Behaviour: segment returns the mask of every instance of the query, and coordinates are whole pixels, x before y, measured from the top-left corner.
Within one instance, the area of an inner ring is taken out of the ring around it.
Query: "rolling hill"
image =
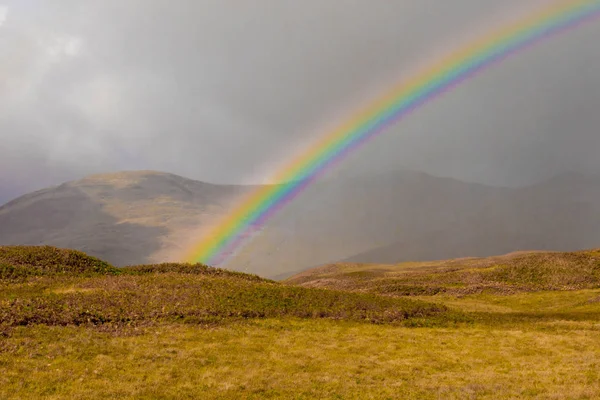
[[[407,262],[395,264],[379,264],[337,263],[308,270],[289,278],[283,282],[307,287],[315,287],[399,296],[411,296],[444,294],[459,296],[487,293],[506,295],[524,292],[595,289],[600,288],[600,248],[575,252],[515,252],[504,255],[484,258],[463,258],[435,261]]]
[[[235,320],[255,318],[319,318],[353,320],[374,323],[387,323],[402,322],[409,319],[442,316],[448,311],[446,307],[408,299],[393,299],[373,295],[289,286],[252,275],[195,264],[164,263],[116,268],[101,260],[81,252],[47,246],[9,246],[0,249],[0,332],[19,326],[36,325],[109,325],[116,326],[168,322],[184,322],[198,324],[214,324]]]
[[[268,277],[285,277],[296,271],[337,261],[386,263],[470,256],[488,256],[523,249],[556,250],[574,250],[594,247],[600,240],[600,178],[568,175],[525,188],[498,188],[408,171],[371,176],[330,179],[316,183],[261,229],[260,233],[224,267]],[[119,266],[134,264],[181,261],[183,250],[196,242],[205,228],[218,217],[225,215],[233,201],[256,186],[218,185],[191,180],[175,175],[150,171],[137,171],[92,176],[22,196],[0,207],[0,245],[45,244],[81,250]]]
[[[322,399],[361,398],[412,399],[547,399],[596,399],[600,394],[599,355],[600,303],[600,250],[573,252],[523,252],[482,259],[475,258],[389,265],[336,264],[307,271],[285,282],[276,282],[256,276],[197,264],[164,263],[117,268],[104,261],[81,252],[45,246],[0,246],[0,399],[55,398],[91,399],[100,398],[152,399],[159,398],[260,399],[267,398]]]

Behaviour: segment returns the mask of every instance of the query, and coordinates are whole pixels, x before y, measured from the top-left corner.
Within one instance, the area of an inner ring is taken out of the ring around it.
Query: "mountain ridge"
[[[600,179],[593,177],[575,178],[568,176],[521,188],[496,187],[464,182],[451,178],[439,178],[425,173],[407,170],[373,176],[333,178],[317,182],[261,228],[261,235],[239,250],[239,254],[223,267],[280,279],[296,271],[337,261],[395,262],[464,256],[488,256],[526,248],[541,250],[575,250],[592,247],[600,241],[600,230],[595,222],[600,214]],[[186,250],[193,246],[210,225],[222,218],[240,198],[261,185],[222,185],[192,180],[173,174],[156,171],[124,171],[116,173],[97,174],[30,193],[12,200],[0,207],[0,245],[43,244],[76,249],[118,265],[179,261]]]

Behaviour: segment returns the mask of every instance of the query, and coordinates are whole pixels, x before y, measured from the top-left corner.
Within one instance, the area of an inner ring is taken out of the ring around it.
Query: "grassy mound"
[[[122,268],[113,267],[108,263],[79,251],[58,248],[50,246],[0,246],[0,280],[21,280],[28,277],[54,276],[68,276],[118,275],[123,274],[133,275],[156,274],[166,274],[170,273],[200,275],[219,277],[233,277],[253,281],[269,281],[256,275],[246,274],[234,271],[211,267],[201,264],[170,263],[130,266]]]
[[[517,253],[496,257],[463,259],[429,262],[404,263],[395,265],[339,264],[311,270],[288,279],[288,283],[298,284],[308,287],[320,287],[403,296],[417,296],[444,293],[461,295],[488,292],[503,294],[549,290],[575,290],[600,288],[600,250],[587,251],[562,253],[539,252]]]
[[[58,248],[49,246],[0,246],[0,280],[10,280],[21,279],[33,276],[79,275],[110,274],[114,275],[119,273],[119,269],[99,259],[89,256],[83,252]]]
[[[207,266],[199,263],[195,264],[179,263],[162,263],[160,264],[154,264],[131,266],[121,268],[122,273],[132,275],[155,274],[165,274],[170,273],[181,274],[202,275],[216,277],[229,277],[252,281],[272,282],[272,281],[253,274],[249,274],[218,268]]]
[[[252,283],[239,279],[210,278],[199,276],[119,276],[111,278],[96,278],[83,281],[73,286],[50,288],[38,293],[28,292],[26,296],[10,296],[0,301],[0,320],[6,326],[18,326],[34,324],[60,325],[105,324],[136,324],[162,321],[198,323],[217,323],[229,319],[288,317],[341,319],[377,323],[387,323],[403,321],[412,318],[434,317],[445,312],[447,307],[414,300],[389,298],[372,295],[295,287],[269,283]]]
[[[340,319],[376,323],[388,323],[442,316],[447,312],[447,307],[409,299],[396,299],[373,295],[297,287],[266,280],[256,276],[204,266],[174,263],[129,267],[118,269],[83,253],[46,247],[15,247],[2,249],[2,258],[8,265],[0,293],[0,328],[41,324],[50,325],[115,325],[150,324],[158,322],[217,323],[227,320],[282,317]],[[46,278],[32,280],[10,278],[33,275]]]

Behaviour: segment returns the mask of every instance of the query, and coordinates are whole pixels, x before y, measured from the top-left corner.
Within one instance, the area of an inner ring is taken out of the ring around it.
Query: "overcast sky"
[[[13,196],[92,173],[134,169],[160,170],[211,182],[257,182],[266,180],[273,168],[337,121],[341,121],[400,77],[500,22],[548,1],[544,0],[243,0],[0,0],[0,202]],[[417,112],[356,153],[341,166],[349,172],[381,171],[410,168],[444,176],[499,185],[521,185],[567,171],[600,173],[600,45],[600,21],[547,41],[501,64]]]

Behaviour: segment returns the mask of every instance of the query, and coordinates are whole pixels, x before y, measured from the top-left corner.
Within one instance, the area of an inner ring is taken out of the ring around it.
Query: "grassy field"
[[[392,273],[361,274],[374,266],[332,266],[293,278],[306,286],[334,285],[336,289],[304,287],[206,267],[172,264],[115,269],[80,253],[50,248],[0,248],[0,312],[0,399],[98,399],[128,398],[153,399],[261,399],[265,398],[322,399],[600,399],[600,283],[595,277],[598,253],[508,255],[502,265],[497,259],[451,261],[436,265],[386,266]],[[412,296],[377,293],[375,281],[426,288],[435,282],[434,274],[459,274],[485,273],[490,264],[496,269],[491,290],[489,281],[438,279],[438,287],[463,288],[458,292],[415,290]],[[558,277],[572,276],[569,284],[557,285]],[[549,259],[570,261],[569,267]],[[411,282],[404,273],[414,274]]]
[[[546,252],[514,253],[503,256],[484,258],[470,258],[424,262],[408,262],[394,265],[364,264],[337,264],[309,270],[290,278],[286,282],[307,287],[319,287],[400,296],[447,294],[458,296],[487,292],[504,295],[518,293],[544,290],[555,291],[600,288],[600,249],[568,253]]]

